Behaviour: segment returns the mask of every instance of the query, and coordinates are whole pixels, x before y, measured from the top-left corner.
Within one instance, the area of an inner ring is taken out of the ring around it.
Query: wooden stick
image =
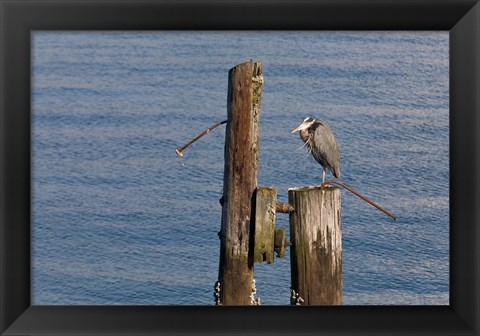
[[[227,123],[228,120],[224,120],[224,121],[219,122],[210,127],[198,135],[181,148],[176,147],[176,154],[180,156],[183,156],[183,151],[187,148],[192,144],[205,135],[217,127],[223,124]]]
[[[397,217],[380,206],[366,198],[366,197],[362,195],[357,191],[349,187],[345,184],[341,182],[333,180],[328,180],[324,182],[321,185],[322,189],[326,184],[335,184],[339,185],[343,187],[371,205],[375,207],[383,212],[395,220],[397,220]]]

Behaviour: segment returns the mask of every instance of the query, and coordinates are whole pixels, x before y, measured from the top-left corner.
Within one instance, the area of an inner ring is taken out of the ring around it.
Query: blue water
[[[229,68],[250,59],[262,61],[264,78],[260,132],[260,156],[259,185],[278,187],[279,202],[287,202],[287,188],[319,184],[322,168],[301,147],[301,139],[290,132],[307,116],[321,118],[330,123],[340,145],[342,180],[398,216],[397,222],[342,189],[343,269],[343,304],[445,305],[449,303],[449,162],[448,32],[171,32],[33,32],[32,40],[32,304],[129,304],[213,304],[213,287],[218,275],[219,238],[225,129],[223,125],[187,149],[181,159],[174,150],[214,123],[226,119],[227,78]],[[289,304],[290,264],[288,249],[285,257],[272,264],[255,264],[256,287],[263,304]],[[278,214],[277,226],[288,228],[288,215]]]

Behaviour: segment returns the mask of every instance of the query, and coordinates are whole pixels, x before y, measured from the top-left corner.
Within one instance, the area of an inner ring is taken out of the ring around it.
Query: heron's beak
[[[303,123],[301,124],[295,129],[291,132],[293,134],[306,128],[308,128],[308,124]]]

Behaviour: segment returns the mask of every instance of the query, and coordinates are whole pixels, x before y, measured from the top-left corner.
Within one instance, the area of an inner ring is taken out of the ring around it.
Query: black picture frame
[[[145,334],[174,335],[241,335],[267,334],[284,335],[334,334],[479,335],[480,280],[479,275],[479,244],[480,62],[480,6],[477,0],[379,1],[374,0],[300,1],[199,1],[107,0],[99,1],[49,0],[0,0],[1,48],[1,107],[0,246],[0,334],[5,335],[141,335]],[[397,30],[448,30],[450,38],[450,153],[444,153],[450,160],[450,306],[344,306],[302,307],[280,306],[240,307],[190,306],[30,306],[30,120],[30,33],[35,30],[177,30],[187,30]]]

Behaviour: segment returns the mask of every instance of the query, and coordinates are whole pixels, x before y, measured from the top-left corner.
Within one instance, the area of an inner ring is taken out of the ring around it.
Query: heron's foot
[[[329,188],[333,187],[333,185],[324,180],[321,185],[321,188],[324,193],[325,189],[331,187]]]
[[[322,195],[324,192],[325,194],[325,189],[326,185],[324,180],[323,179],[321,186]]]

